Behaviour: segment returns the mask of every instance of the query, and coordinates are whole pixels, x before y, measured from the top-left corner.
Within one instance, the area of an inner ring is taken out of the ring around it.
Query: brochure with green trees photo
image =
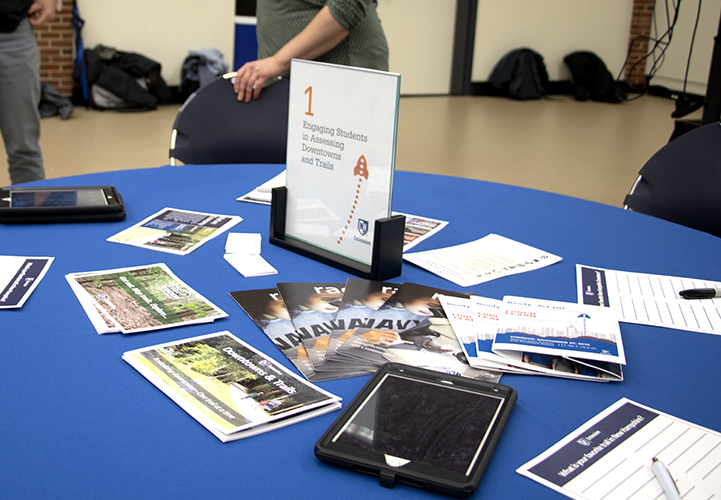
[[[189,324],[210,322],[228,315],[176,277],[164,263],[102,271],[67,274],[66,278],[98,333],[135,333]]]
[[[223,442],[232,441],[288,425],[333,411],[341,407],[340,399],[295,375],[281,365],[227,331],[216,333],[149,347],[124,353],[122,358],[126,361]]]
[[[181,255],[186,255],[210,240],[218,236],[243,220],[242,217],[191,211],[167,207],[138,223],[110,237],[107,241],[125,244]]]

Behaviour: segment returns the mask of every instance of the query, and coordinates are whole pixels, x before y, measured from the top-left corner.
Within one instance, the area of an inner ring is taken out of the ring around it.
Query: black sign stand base
[[[270,225],[270,243],[295,252],[299,254],[366,279],[382,281],[399,276],[401,272],[405,224],[405,216],[400,215],[375,221],[371,266],[365,264],[316,246],[285,234],[287,202],[287,187],[278,187],[272,189],[272,195]]]

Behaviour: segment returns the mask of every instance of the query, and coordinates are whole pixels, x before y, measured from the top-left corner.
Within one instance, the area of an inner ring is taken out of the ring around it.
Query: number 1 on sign
[[[308,95],[308,110],[305,114],[305,115],[310,116],[314,116],[312,112],[312,86],[309,86],[305,91],[304,93]]]

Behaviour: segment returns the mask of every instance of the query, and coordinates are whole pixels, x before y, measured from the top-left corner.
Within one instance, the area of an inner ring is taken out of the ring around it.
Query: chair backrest
[[[665,145],[640,170],[638,179],[625,199],[625,208],[703,231],[721,237],[721,123],[715,122],[700,127],[684,134]]]
[[[219,76],[200,88],[190,96],[179,110],[173,128],[170,151],[170,164],[175,165],[179,161],[185,164],[258,163],[286,163],[289,90],[289,79],[282,79],[264,88],[258,98],[248,103],[238,101],[231,80],[226,77]]]

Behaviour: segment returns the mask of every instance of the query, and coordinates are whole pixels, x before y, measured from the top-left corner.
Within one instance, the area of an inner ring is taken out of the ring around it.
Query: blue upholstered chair
[[[286,163],[289,86],[289,79],[281,79],[274,82],[263,89],[258,99],[247,103],[238,101],[231,80],[234,73],[218,77],[201,87],[188,98],[179,111],[173,127],[170,150],[170,165],[187,164],[278,163]]]
[[[668,143],[649,159],[640,171],[639,175],[630,192],[626,197],[624,208],[670,221],[721,237],[721,123],[713,122],[689,131]]]

